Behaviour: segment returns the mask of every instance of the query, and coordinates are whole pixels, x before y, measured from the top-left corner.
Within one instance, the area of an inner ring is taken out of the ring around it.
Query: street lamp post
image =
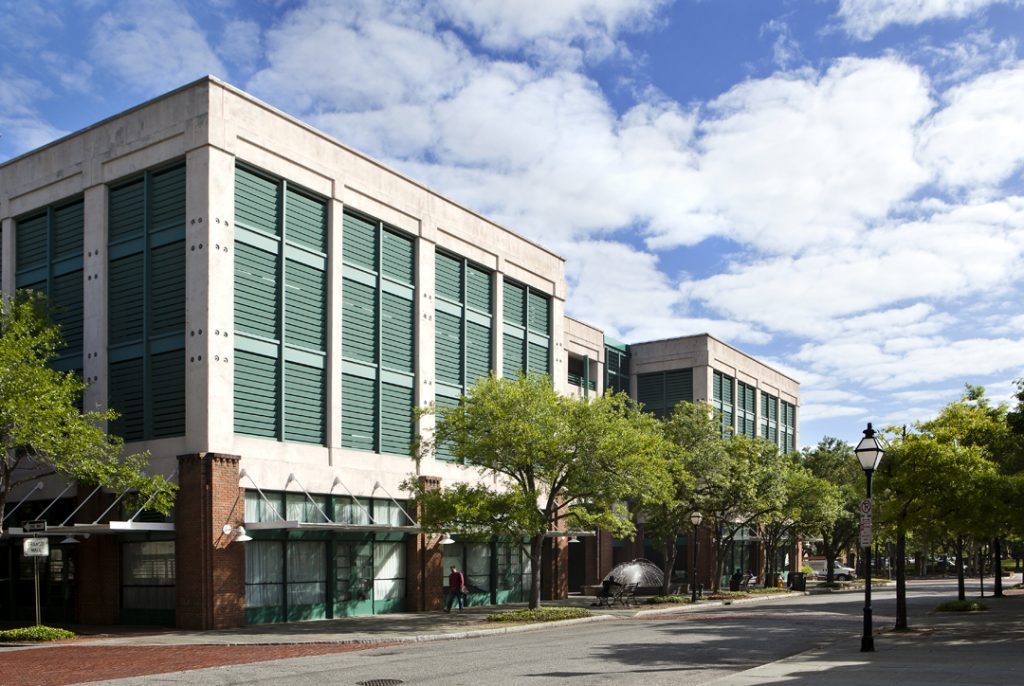
[[[871,586],[872,559],[871,555],[872,477],[884,454],[884,450],[876,437],[871,423],[868,423],[863,437],[854,451],[866,476],[866,498],[861,507],[861,544],[864,550],[865,570],[865,592],[864,623],[861,647],[861,652],[874,652],[874,644],[872,630]]]
[[[702,514],[699,512],[693,512],[690,516],[690,520],[693,526],[693,558],[691,586],[691,603],[697,603],[697,574],[698,548],[698,528],[702,521]]]

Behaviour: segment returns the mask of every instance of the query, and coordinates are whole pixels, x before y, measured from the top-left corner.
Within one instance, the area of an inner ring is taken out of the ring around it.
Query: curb
[[[340,645],[390,645],[408,643],[420,643],[453,640],[541,630],[549,628],[571,626],[615,619],[614,615],[598,615],[590,617],[489,628],[471,629],[446,633],[402,635],[359,638],[341,638],[334,640],[319,637],[295,641],[267,640],[238,640],[218,642],[206,641],[171,643],[160,642],[156,643],[142,641],[131,644],[135,646],[179,647],[206,646],[235,647],[258,646]],[[109,644],[103,641],[82,641],[74,645],[104,646]]]
[[[749,604],[790,598],[810,595],[810,592],[788,592],[775,594],[766,594],[761,597],[757,596],[726,601],[722,600],[702,601],[695,604],[678,605],[650,610],[641,610],[632,615],[633,618],[640,618],[647,616],[668,614],[697,612],[709,608],[723,607],[727,605]]]

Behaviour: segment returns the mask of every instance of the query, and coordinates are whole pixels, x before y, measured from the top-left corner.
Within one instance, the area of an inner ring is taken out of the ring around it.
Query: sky
[[[1024,365],[1024,58],[1024,3],[1020,0],[478,0],[131,0],[0,0],[0,162],[210,73],[565,256],[570,289],[566,312],[625,343],[709,332],[801,382],[800,443],[811,446],[827,434],[855,443],[868,420],[882,426],[926,421],[970,384],[983,385],[994,399],[1009,399]]]

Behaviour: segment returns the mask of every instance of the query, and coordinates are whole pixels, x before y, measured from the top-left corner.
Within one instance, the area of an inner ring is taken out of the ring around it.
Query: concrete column
[[[107,254],[108,194],[106,185],[98,185],[87,189],[84,194],[83,290],[83,376],[88,385],[84,393],[83,406],[86,410],[100,410],[107,408],[108,390],[108,324],[107,291],[109,258]]]
[[[704,401],[709,403],[712,401],[713,389],[713,369],[709,366],[694,368],[693,377],[693,397],[695,401]]]
[[[234,535],[224,536],[223,525],[228,524],[234,527],[244,523],[244,489],[239,487],[239,457],[234,455],[199,453],[178,456],[179,489],[176,504],[179,515],[176,522],[176,623],[179,628],[205,630],[245,625],[245,561],[243,544],[234,541]]]
[[[188,449],[194,453],[233,451],[233,360],[234,156],[212,147],[206,146],[191,151],[186,158],[186,432]]]
[[[567,354],[564,343],[565,339],[565,302],[554,294],[551,299],[551,312],[552,316],[551,329],[551,342],[549,355],[552,380],[555,390],[562,394],[568,394],[570,390],[567,375]]]
[[[415,612],[442,609],[444,601],[443,576],[443,552],[437,536],[421,533],[407,536],[406,605],[408,611]],[[441,478],[421,475],[418,480],[429,490],[440,489]],[[410,503],[418,519],[422,512],[422,505],[416,502]]]
[[[416,322],[415,335],[416,355],[417,353],[414,398],[415,407],[424,408],[436,399],[436,376],[435,353],[436,344],[435,301],[436,280],[435,275],[435,242],[421,236],[416,241],[415,299],[414,314]],[[416,429],[426,442],[432,440],[436,417],[432,415],[426,415],[419,420]],[[435,456],[425,456],[420,466],[429,470],[435,461]],[[428,217],[423,220],[424,226],[433,225]]]
[[[504,327],[503,304],[503,287],[504,281],[503,268],[504,258],[497,256],[497,268],[492,276],[493,308],[492,331],[492,362],[495,374],[499,377],[503,376],[503,335]]]
[[[342,300],[344,267],[343,266],[343,219],[344,207],[341,201],[333,198],[328,205],[327,318],[327,348],[328,352],[325,372],[327,377],[327,445],[331,448],[341,448],[342,436],[341,427],[342,419],[341,414],[342,392],[341,388],[342,358]],[[330,463],[333,465],[333,454]]]
[[[0,255],[0,290],[4,293],[13,293],[15,281],[14,277],[15,237],[14,221],[10,218],[4,218],[0,224]]]

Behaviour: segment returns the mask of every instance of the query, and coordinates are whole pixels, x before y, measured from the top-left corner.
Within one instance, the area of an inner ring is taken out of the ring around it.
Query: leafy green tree
[[[590,400],[557,395],[548,377],[521,375],[516,379],[490,377],[474,384],[457,407],[440,410],[433,445],[424,445],[428,451],[444,444],[456,460],[495,482],[459,483],[431,491],[412,478],[402,485],[422,503],[421,527],[430,532],[455,531],[472,536],[504,536],[520,540],[529,538],[531,567],[530,608],[539,607],[542,549],[547,533],[571,527],[599,527],[624,536],[636,530],[625,503],[639,494],[665,487],[662,456],[666,448],[658,421],[621,393]]]
[[[81,412],[78,407],[85,383],[73,373],[56,371],[50,365],[62,343],[58,327],[48,321],[44,296],[30,292],[18,292],[15,296],[0,299],[0,512],[2,516],[12,490],[25,483],[56,474],[88,484],[102,485],[116,490],[133,489],[141,500],[154,496],[149,506],[165,513],[170,510],[176,488],[162,477],[143,475],[148,456],[141,454],[124,455],[121,438],[104,433],[103,424],[117,417],[116,412]]]
[[[663,552],[662,568],[664,575],[662,592],[667,596],[670,592],[672,571],[675,565],[677,550],[676,542],[679,534],[691,531],[690,514],[697,510],[695,470],[703,465],[714,464],[720,460],[724,451],[719,421],[706,403],[680,402],[664,423],[665,434],[669,441],[663,457],[665,461],[664,469],[667,476],[667,488],[645,494],[640,500],[640,507],[645,517],[645,532],[658,542]]]
[[[722,442],[722,451],[706,451],[694,454],[688,470],[696,476],[691,509],[701,512],[704,526],[710,528],[713,534],[713,567],[712,590],[718,591],[723,573],[726,552],[732,545],[737,535],[743,528],[759,524],[766,515],[779,507],[783,494],[780,462],[783,458],[775,445],[763,440],[736,436]],[[678,443],[678,438],[670,434],[670,439]]]
[[[783,545],[811,536],[834,521],[840,515],[843,503],[840,488],[826,479],[816,476],[802,464],[802,458],[782,460],[782,482],[783,496],[777,508],[764,516],[761,526],[761,536],[765,551],[765,564],[764,575],[766,587],[778,571],[775,566],[778,552]]]
[[[837,489],[836,494],[839,500],[839,508],[834,518],[822,520],[812,533],[821,539],[821,549],[826,559],[826,582],[833,583],[837,557],[852,547],[858,534],[858,504],[864,496],[864,475],[850,445],[837,438],[824,436],[814,448],[805,448],[802,454],[802,463],[816,477],[829,482]]]

